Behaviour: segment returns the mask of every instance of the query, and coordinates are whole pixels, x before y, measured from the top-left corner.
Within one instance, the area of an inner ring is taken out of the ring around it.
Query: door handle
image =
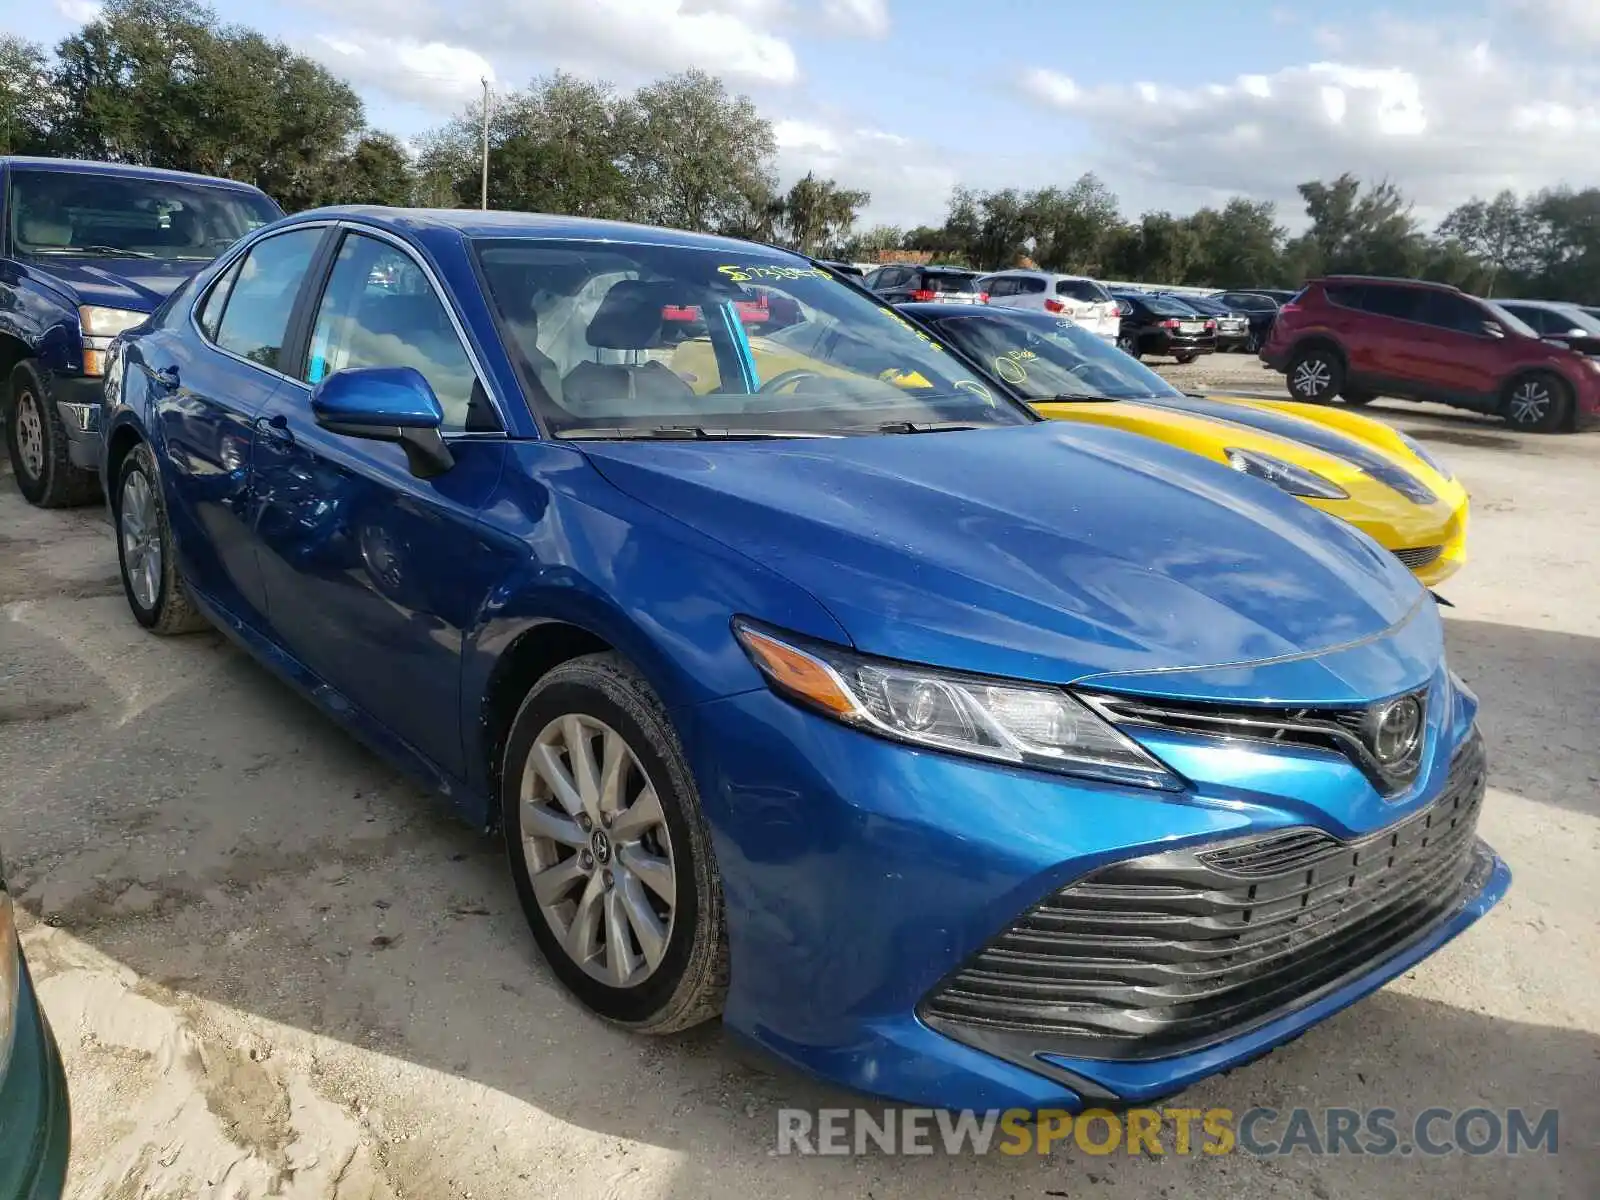
[[[254,427],[262,437],[290,446],[294,445],[295,439],[286,416],[278,413],[270,417],[260,417],[255,420]]]

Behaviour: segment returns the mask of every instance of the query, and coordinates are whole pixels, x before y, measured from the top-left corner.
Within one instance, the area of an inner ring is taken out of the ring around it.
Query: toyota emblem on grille
[[[1416,752],[1422,734],[1423,716],[1421,705],[1415,696],[1405,696],[1375,707],[1372,711],[1371,738],[1372,752],[1380,765],[1388,769],[1404,763]]]

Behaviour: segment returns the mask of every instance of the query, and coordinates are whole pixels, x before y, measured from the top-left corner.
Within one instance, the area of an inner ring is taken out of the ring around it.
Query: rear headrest
[[[664,307],[693,303],[685,297],[686,288],[678,283],[623,280],[611,286],[587,327],[586,338],[589,345],[600,348],[618,350],[642,350],[661,345]]]

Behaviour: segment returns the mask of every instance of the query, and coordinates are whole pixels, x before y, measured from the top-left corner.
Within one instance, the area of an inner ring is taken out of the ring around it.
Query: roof
[[[378,206],[334,206],[297,213],[294,219],[340,217],[358,218],[372,225],[417,235],[432,230],[453,230],[468,238],[529,238],[624,242],[721,251],[746,255],[803,259],[787,250],[733,238],[624,222],[557,215],[471,209],[407,209]]]
[[[1502,305],[1518,305],[1555,310],[1576,308],[1581,310],[1585,307],[1577,302],[1514,298],[1493,298],[1493,302]]]
[[[907,312],[914,316],[931,317],[945,317],[1002,314],[1024,315],[1024,311],[1001,306],[992,306],[981,304],[927,302],[917,302],[894,306],[898,310]]]
[[[106,175],[138,179],[157,180],[214,186],[259,193],[260,189],[250,184],[224,178],[154,167],[76,159],[21,156],[0,156],[0,166],[47,170],[60,173]]]
[[[1421,287],[1436,290],[1459,292],[1460,289],[1450,284],[1406,277],[1389,277],[1378,275],[1346,274],[1331,274],[1320,277],[1316,282],[1327,283],[1379,283]]]

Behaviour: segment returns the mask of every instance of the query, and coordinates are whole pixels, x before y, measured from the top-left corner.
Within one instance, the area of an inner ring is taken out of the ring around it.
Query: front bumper
[[[682,714],[684,733],[710,822],[724,889],[733,972],[724,1021],[773,1055],[838,1084],[907,1103],[962,1109],[1079,1108],[1088,1103],[1137,1102],[1171,1093],[1270,1050],[1406,971],[1478,919],[1506,892],[1510,872],[1486,849],[1473,849],[1477,865],[1448,906],[1399,941],[1355,949],[1339,971],[1290,1002],[1222,1025],[1204,1042],[1135,1056],[1086,1057],[1079,1041],[974,1035],[939,1019],[928,1000],[1046,898],[1115,863],[1311,826],[1341,841],[1356,841],[1431,804],[1443,788],[1443,768],[1431,768],[1417,795],[1389,805],[1353,766],[1293,752],[1227,750],[1142,739],[1189,779],[1208,779],[1183,793],[1138,792],[901,747],[849,730],[760,691],[713,702]],[[1437,735],[1440,752],[1467,739],[1471,712]]]
[[[101,458],[101,403],[103,395],[103,381],[97,377],[53,375],[50,384],[51,394],[67,436],[69,460],[73,466],[98,472]]]
[[[10,1065],[0,1083],[0,1196],[7,1200],[58,1200],[64,1190],[70,1139],[70,1107],[65,1077],[53,1035],[40,1007],[25,965],[21,977],[20,1002]]]

